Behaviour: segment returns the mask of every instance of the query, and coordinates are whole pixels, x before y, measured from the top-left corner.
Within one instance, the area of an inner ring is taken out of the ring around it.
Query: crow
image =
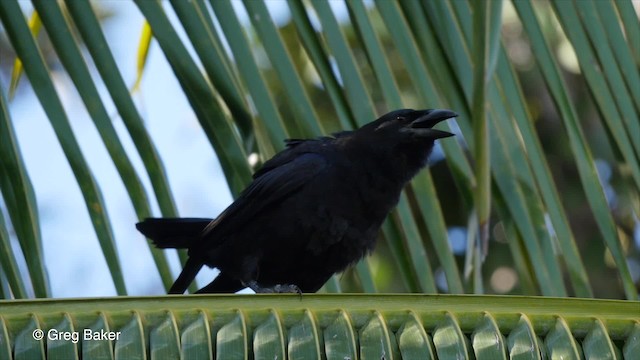
[[[188,261],[168,293],[179,294],[184,292],[204,265],[220,270],[220,274],[198,293],[233,293],[247,286],[257,293],[317,292],[334,273],[340,272],[372,251],[382,222],[397,203],[402,189],[426,163],[436,140],[454,135],[431,127],[457,115],[454,111],[437,109],[420,110],[400,109],[389,113],[353,131],[346,131],[314,139],[286,139],[286,148],[269,160],[254,174],[252,183],[215,219],[189,218],[150,218],[138,223],[135,227],[159,248],[188,249]]]

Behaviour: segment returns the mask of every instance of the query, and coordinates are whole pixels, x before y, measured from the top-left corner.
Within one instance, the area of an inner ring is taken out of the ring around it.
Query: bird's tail
[[[193,241],[198,238],[204,229],[212,220],[203,218],[148,218],[143,221],[136,224],[136,228],[143,234],[153,242],[156,247],[161,248],[176,248],[178,249],[190,247]]]

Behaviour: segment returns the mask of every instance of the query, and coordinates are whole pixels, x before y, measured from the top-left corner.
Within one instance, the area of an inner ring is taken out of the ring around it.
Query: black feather
[[[247,285],[258,291],[278,291],[282,289],[299,289],[304,292],[315,292],[334,274],[359,260],[374,248],[376,236],[384,219],[397,203],[402,189],[425,164],[436,140],[453,134],[430,128],[439,122],[457,115],[449,110],[415,110],[404,109],[392,112],[354,131],[343,131],[333,136],[307,140],[293,139],[287,141],[287,147],[264,164],[253,176],[254,180],[217,219],[148,219],[138,224],[138,229],[147,236],[160,248],[189,248],[189,261],[169,292],[178,293],[184,292],[203,265],[218,268],[222,273],[199,292],[234,292]]]

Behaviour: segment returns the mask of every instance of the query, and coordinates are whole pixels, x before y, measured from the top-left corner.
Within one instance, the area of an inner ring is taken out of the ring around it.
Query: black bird
[[[436,139],[453,136],[449,133],[431,128],[439,122],[457,116],[453,111],[436,109],[420,110],[403,109],[391,112],[356,130],[340,132],[331,137],[303,140],[286,140],[287,147],[264,164],[253,176],[253,181],[216,220],[191,218],[151,218],[137,224],[137,228],[159,248],[188,248],[189,257],[180,275],[168,293],[183,293],[204,265],[217,268],[222,272],[199,293],[233,293],[247,286],[257,292],[316,292],[333,275],[359,260],[374,248],[376,236],[385,218],[397,203],[402,189],[426,163]]]

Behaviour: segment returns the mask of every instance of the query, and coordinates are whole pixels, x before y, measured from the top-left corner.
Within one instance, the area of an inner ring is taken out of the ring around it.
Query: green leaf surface
[[[283,325],[280,318],[275,312],[271,312],[266,321],[257,326],[254,332],[253,343],[253,347],[255,355],[255,359],[285,359],[285,345],[286,347]]]
[[[114,359],[114,347],[113,340],[107,339],[89,339],[85,340],[83,335],[82,350],[82,358],[87,359],[98,359],[103,360]],[[101,334],[110,332],[110,328],[106,316],[101,311],[94,316],[95,319],[92,324],[83,329],[83,333],[88,330],[92,334],[97,333]]]
[[[427,360],[436,359],[433,343],[432,339],[421,324],[416,314],[410,313],[409,318],[403,325],[397,333],[398,345],[403,358],[414,359],[423,359]]]
[[[119,331],[118,337],[123,337],[115,342],[115,346],[114,353],[116,358],[135,359],[146,359],[146,354],[147,342],[140,316],[138,313],[133,313],[129,322],[124,325]],[[94,339],[99,333],[94,332],[92,336]]]
[[[393,359],[400,358],[395,337],[392,331],[389,330],[384,320],[379,313],[377,314],[373,314],[369,321],[359,332],[359,343],[360,349],[359,353],[361,359]]]
[[[624,344],[623,351],[624,358],[627,359],[631,358],[640,351],[640,324],[636,323],[633,329],[630,333]]]
[[[237,312],[236,316],[235,316],[218,331],[216,338],[216,358],[222,358],[231,360],[238,359],[248,359],[248,331],[245,317],[242,312]]]
[[[582,346],[585,358],[604,359],[622,359],[620,351],[611,340],[604,325],[601,321],[596,319],[593,323],[593,326],[583,341]]]
[[[171,359],[180,358],[180,338],[178,332],[178,328],[175,317],[171,312],[167,312],[166,316],[162,322],[152,328],[149,334],[149,353],[151,359]]]
[[[314,317],[312,312],[305,310],[301,320],[293,325],[288,331],[288,347],[287,354],[290,359],[310,359],[321,358],[323,353],[317,322]]]
[[[210,327],[206,315],[202,312],[198,312],[196,318],[192,321],[185,324],[181,333],[180,342],[181,348],[180,353],[183,358],[212,358],[212,340]],[[217,348],[219,344],[215,347]]]
[[[8,359],[11,357],[12,349],[11,342],[9,336],[10,335],[7,329],[4,319],[0,316],[0,358],[4,359]]]
[[[512,330],[507,339],[510,359],[517,360],[524,360],[526,359],[539,360],[544,359],[540,343],[530,320],[524,313],[520,318],[516,327]]]
[[[76,330],[69,315],[65,314],[62,320],[53,328],[56,332],[52,332],[52,338],[49,338],[49,332],[47,335],[46,347],[47,351],[47,359],[79,359],[78,352],[78,345],[80,342],[81,333],[76,331]]]
[[[15,334],[13,349],[13,355],[15,360],[26,360],[45,359],[45,348],[44,348],[46,337],[43,341],[43,336],[47,336],[46,332],[42,332],[40,323],[36,316],[31,316],[28,322],[19,333]]]
[[[477,359],[507,359],[507,354],[506,350],[507,346],[506,342],[504,338],[500,333],[499,329],[495,320],[490,314],[485,314],[481,322],[471,336],[471,342]]]
[[[441,324],[436,328],[433,334],[433,339],[437,352],[438,358],[451,359],[470,358],[471,356],[469,352],[469,340],[464,335],[455,316],[449,313],[447,313]]]
[[[340,311],[333,322],[323,330],[323,338],[325,345],[325,353],[328,360],[332,360],[353,359],[357,358],[357,350],[356,335],[354,332],[353,326],[347,313],[343,311]]]
[[[175,354],[176,337],[179,333],[182,357],[212,358],[237,359],[273,357],[286,351],[291,358],[325,356],[328,360],[374,356],[377,360],[384,353],[387,359],[409,354],[427,354],[422,359],[437,353],[439,358],[503,357],[505,350],[516,359],[541,359],[539,345],[551,357],[581,355],[580,344],[586,341],[585,352],[596,348],[592,345],[608,339],[615,344],[624,343],[623,353],[628,354],[637,348],[640,303],[636,301],[593,300],[589,299],[502,296],[402,295],[277,295],[264,295],[210,295],[100,298],[90,299],[0,301],[0,325],[4,325],[14,354],[30,358],[44,357],[44,343],[33,340],[33,331],[72,326],[77,331],[91,330],[121,334],[112,341],[82,341],[83,358],[107,358],[122,355],[128,358],[160,353],[161,347],[156,341],[159,337],[170,339],[166,350]],[[601,323],[598,334],[589,335],[594,329],[594,313]],[[611,355],[605,347],[598,349],[598,354]]]
[[[549,359],[560,359],[577,360],[582,359],[582,351],[578,342],[574,339],[566,322],[562,319],[558,318],[553,329],[547,335],[544,342]]]

